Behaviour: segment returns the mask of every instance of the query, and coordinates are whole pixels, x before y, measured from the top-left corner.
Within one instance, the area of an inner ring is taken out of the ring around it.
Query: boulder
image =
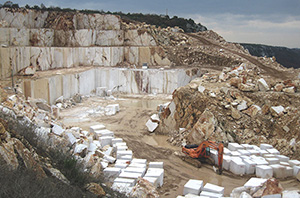
[[[269,87],[265,80],[262,78],[261,78],[257,81],[259,89],[259,90],[264,92],[269,90]]]
[[[98,197],[102,197],[106,195],[105,191],[103,189],[99,184],[95,183],[90,183],[86,185],[85,188],[88,191],[94,194]]]
[[[281,116],[285,110],[285,108],[284,107],[280,105],[281,106],[272,106],[270,109],[270,113],[271,111],[272,116],[277,117]]]

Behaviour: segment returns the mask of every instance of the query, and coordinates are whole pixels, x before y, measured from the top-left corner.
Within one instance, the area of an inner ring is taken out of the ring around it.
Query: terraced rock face
[[[295,158],[300,158],[299,150],[300,146],[299,131],[300,116],[298,108],[299,102],[299,80],[289,80],[285,81],[262,75],[258,71],[258,67],[252,67],[243,63],[241,66],[233,69],[227,68],[220,72],[210,71],[199,78],[195,79],[189,84],[183,87],[178,88],[173,94],[173,100],[169,106],[161,116],[162,122],[159,128],[162,133],[168,132],[174,145],[181,145],[182,142],[197,144],[207,139],[226,142],[233,142],[246,143],[259,145],[261,143],[270,143],[283,154]],[[179,128],[184,128],[187,130],[179,130]],[[281,89],[277,89],[280,84]]]

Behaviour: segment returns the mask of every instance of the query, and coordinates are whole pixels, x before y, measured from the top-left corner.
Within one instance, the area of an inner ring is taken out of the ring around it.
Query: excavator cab
[[[194,160],[193,162],[189,162],[192,164],[198,167],[198,168],[202,166],[201,165],[200,160],[209,159],[211,159],[211,149],[217,150],[218,154],[218,169],[217,174],[222,174],[223,153],[223,149],[224,147],[222,143],[218,143],[211,141],[206,140],[208,141],[204,141],[199,145],[195,144],[191,145],[186,145],[183,147],[182,148],[182,152],[186,154],[190,158]],[[185,159],[182,160],[189,161],[191,160]],[[197,160],[197,164],[196,162]]]

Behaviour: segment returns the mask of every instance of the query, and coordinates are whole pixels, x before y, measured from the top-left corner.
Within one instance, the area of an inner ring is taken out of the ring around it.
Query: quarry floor
[[[190,179],[199,179],[204,181],[204,183],[211,183],[225,187],[225,196],[229,196],[232,190],[236,187],[242,186],[252,176],[238,176],[226,171],[221,175],[217,175],[213,170],[212,166],[204,163],[199,169],[183,161],[174,154],[174,152],[181,152],[181,148],[173,146],[167,142],[168,136],[151,134],[147,130],[145,124],[152,114],[157,113],[157,105],[171,101],[171,96],[163,95],[151,96],[147,95],[119,96],[115,96],[115,100],[106,99],[98,97],[85,98],[82,103],[77,104],[74,107],[62,110],[60,114],[62,122],[67,126],[78,126],[85,130],[89,130],[89,126],[101,123],[105,125],[107,129],[113,131],[116,137],[123,138],[127,143],[129,149],[133,151],[133,157],[147,159],[148,162],[153,161],[163,161],[165,173],[164,178],[164,185],[158,191],[161,197],[168,197],[172,198],[182,194],[184,184]],[[104,107],[109,104],[116,104],[120,104],[120,112],[112,116],[107,116],[99,114],[93,114],[87,115],[86,112],[99,106]],[[300,183],[295,179],[290,178],[280,181],[285,190],[291,190],[300,189]]]

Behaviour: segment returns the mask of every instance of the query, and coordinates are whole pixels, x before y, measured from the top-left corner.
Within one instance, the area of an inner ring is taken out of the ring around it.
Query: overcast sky
[[[121,11],[125,13],[129,12],[134,13],[143,13],[166,14],[167,9],[170,17],[175,15],[179,17],[192,18],[195,22],[200,23],[210,29],[215,31],[228,41],[233,42],[256,43],[278,46],[284,46],[294,48],[300,48],[300,0],[184,0],[104,0],[50,0],[46,1],[36,0],[12,0],[22,6],[29,4],[30,6],[43,4],[47,7],[52,6],[58,6],[62,8],[91,9],[109,11]]]

